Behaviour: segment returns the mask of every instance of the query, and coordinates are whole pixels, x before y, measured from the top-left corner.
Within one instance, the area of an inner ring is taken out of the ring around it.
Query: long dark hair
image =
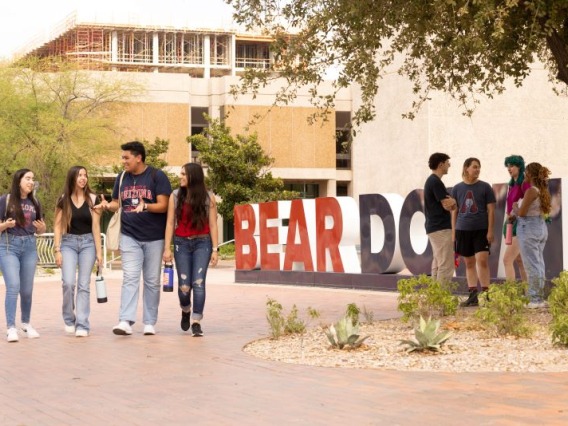
[[[81,170],[85,170],[88,180],[88,173],[85,167],[78,165],[70,168],[67,174],[64,186],[64,192],[57,204],[57,208],[62,209],[61,224],[65,224],[65,232],[69,231],[72,214],[71,206],[72,202],[71,196],[75,191],[78,176]],[[93,201],[90,195],[95,193],[89,188],[88,181],[83,191],[84,197],[90,208],[93,208]]]
[[[21,194],[22,196],[20,185],[22,178],[32,170],[23,168],[25,169],[20,169],[15,172],[13,177],[9,202],[6,207],[6,217],[10,217],[14,219],[19,226],[24,227],[26,224],[24,213],[21,206]],[[41,220],[41,208],[39,202],[35,197],[33,191],[28,194],[27,198],[31,200],[36,211],[36,220]]]
[[[182,218],[182,212],[184,204],[189,204],[190,210],[190,219],[193,229],[202,230],[208,219],[208,214],[209,196],[205,185],[203,169],[199,164],[193,163],[187,163],[182,166],[185,172],[187,180],[187,187],[179,187],[177,205],[175,214],[179,223]]]

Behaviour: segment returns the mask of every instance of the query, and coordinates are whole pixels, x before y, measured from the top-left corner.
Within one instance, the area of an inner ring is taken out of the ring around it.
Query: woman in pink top
[[[504,164],[506,166],[511,178],[509,182],[506,203],[506,218],[503,230],[504,236],[506,233],[506,227],[508,223],[513,223],[513,233],[512,244],[506,246],[503,261],[506,279],[512,281],[516,280],[516,275],[514,265],[516,262],[520,275],[522,281],[526,281],[527,277],[521,257],[519,244],[516,235],[517,223],[516,216],[512,214],[512,210],[513,204],[523,197],[527,189],[530,188],[530,183],[524,180],[525,165],[523,157],[519,155],[512,155],[505,158]]]

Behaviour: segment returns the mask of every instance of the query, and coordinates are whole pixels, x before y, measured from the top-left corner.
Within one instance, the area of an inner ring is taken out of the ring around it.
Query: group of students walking
[[[115,335],[129,335],[133,333],[132,326],[136,321],[141,277],[143,281],[143,335],[154,335],[160,298],[161,263],[175,260],[178,279],[178,294],[181,310],[181,328],[196,337],[204,335],[201,327],[206,295],[206,277],[209,264],[216,266],[218,259],[217,207],[214,195],[206,189],[202,166],[189,162],[181,167],[179,188],[172,192],[171,185],[165,173],[145,164],[146,153],[143,143],[133,141],[121,145],[123,171],[116,178],[110,203],[103,197],[98,198],[89,187],[87,170],[81,166],[74,166],[68,171],[63,192],[56,204],[54,231],[55,260],[62,273],[62,313],[65,332],[80,337],[88,337],[90,332],[90,282],[94,266],[102,267],[102,251],[100,222],[102,211],[114,212],[121,208],[121,225],[120,246],[123,274],[118,324],[112,329]],[[36,235],[46,232],[40,204],[34,195],[34,174],[30,169],[20,169],[14,175],[10,193],[0,197],[0,266],[6,287],[5,305],[8,342],[18,342],[20,333],[16,325],[16,308],[19,294],[21,307],[21,319],[20,330],[29,338],[36,338],[40,335],[30,324],[34,276],[37,262]],[[171,247],[172,241],[174,246],[173,257]]]
[[[490,283],[489,258],[491,245],[494,241],[495,195],[491,186],[480,179],[481,164],[479,159],[471,157],[464,161],[462,172],[462,182],[455,185],[450,194],[441,180],[450,167],[450,157],[443,153],[433,153],[429,159],[429,167],[432,171],[424,186],[424,195],[426,230],[433,251],[432,276],[439,281],[450,281],[454,274],[454,255],[464,258],[469,296],[462,306],[477,306],[479,291],[486,291]],[[505,250],[504,265],[507,280],[516,280],[514,263],[517,263],[522,280],[528,282],[529,309],[544,307],[545,266],[543,253],[548,236],[548,231],[545,221],[551,210],[551,199],[548,187],[550,171],[536,161],[525,166],[523,156],[513,155],[506,158],[504,162],[510,175],[506,205],[506,218],[503,228],[504,236],[508,224],[512,224],[512,240]]]

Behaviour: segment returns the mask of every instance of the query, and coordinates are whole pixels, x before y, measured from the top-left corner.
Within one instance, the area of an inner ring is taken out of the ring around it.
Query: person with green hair
[[[525,193],[531,184],[525,180],[525,163],[523,157],[519,155],[510,155],[504,159],[504,164],[508,171],[510,176],[506,201],[506,216],[503,228],[503,235],[506,235],[506,227],[510,222],[513,226],[513,236],[511,244],[506,246],[503,258],[506,279],[512,281],[516,280],[516,274],[514,264],[516,263],[518,268],[521,280],[526,281],[527,277],[522,260],[519,244],[517,238],[517,218],[512,212],[514,203],[523,198]]]

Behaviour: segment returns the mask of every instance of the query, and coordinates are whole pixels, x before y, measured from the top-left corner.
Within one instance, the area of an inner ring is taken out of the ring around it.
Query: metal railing
[[[55,258],[55,254],[53,250],[54,244],[54,233],[45,233],[37,236],[36,243],[38,255],[38,266],[50,268],[56,267]],[[110,251],[110,257],[106,245],[106,235],[101,232],[102,251],[104,268],[112,270],[112,264],[121,257],[118,251]],[[234,239],[223,242],[217,246],[220,247],[234,242]]]
[[[56,267],[55,258],[55,254],[53,250],[54,244],[54,233],[45,233],[37,236],[36,243],[38,255],[38,266],[45,267]],[[103,264],[105,268],[112,269],[112,263],[121,257],[115,253],[119,252],[112,251],[109,259],[106,246],[106,234],[101,233]]]

